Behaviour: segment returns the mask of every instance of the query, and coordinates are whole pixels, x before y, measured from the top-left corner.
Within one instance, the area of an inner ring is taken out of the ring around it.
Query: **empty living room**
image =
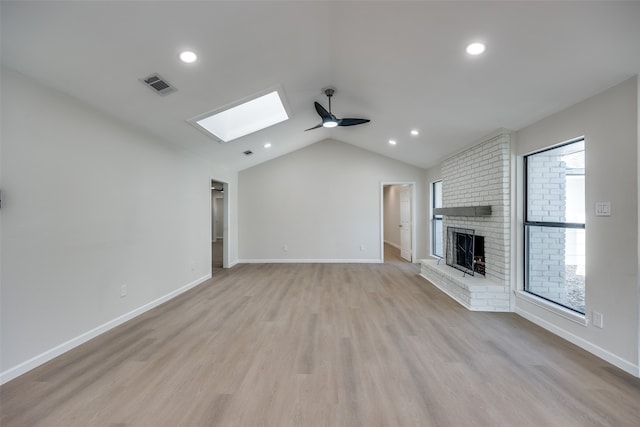
[[[132,1],[0,0],[0,426],[640,426],[640,1]]]

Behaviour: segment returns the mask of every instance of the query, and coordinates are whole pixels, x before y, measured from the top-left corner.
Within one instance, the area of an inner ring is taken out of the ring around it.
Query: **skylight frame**
[[[277,85],[224,106],[204,113],[186,120],[190,124],[207,136],[221,143],[227,143],[283,122],[291,118],[291,111],[281,86]],[[251,123],[246,120],[242,121],[241,129],[234,128],[230,130],[220,130],[210,129],[205,125],[230,119],[231,115],[243,109],[253,111],[260,110],[260,106],[265,104],[269,99],[279,101],[276,107],[278,111],[270,113],[273,117],[269,118],[258,119]]]

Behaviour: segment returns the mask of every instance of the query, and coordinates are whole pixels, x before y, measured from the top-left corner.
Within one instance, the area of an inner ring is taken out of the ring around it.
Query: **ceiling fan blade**
[[[351,118],[344,118],[339,120],[338,125],[339,126],[352,126],[367,123],[371,121],[369,119]]]
[[[314,102],[315,108],[320,117],[324,120],[327,119],[332,118],[332,116],[322,105],[317,102]]]
[[[307,131],[319,128],[323,126],[322,123],[319,124],[311,128],[304,130]]]

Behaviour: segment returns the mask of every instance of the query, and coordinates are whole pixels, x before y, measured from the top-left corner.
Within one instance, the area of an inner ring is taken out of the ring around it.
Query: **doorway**
[[[411,182],[386,182],[381,184],[381,245],[382,263],[391,260],[412,262],[416,259],[415,250],[415,184]]]
[[[217,269],[223,269],[226,265],[226,256],[228,244],[227,237],[227,210],[228,186],[226,183],[215,180],[211,180],[211,258],[212,274]]]

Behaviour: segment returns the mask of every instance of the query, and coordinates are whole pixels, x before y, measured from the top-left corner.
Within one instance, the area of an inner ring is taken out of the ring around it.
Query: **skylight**
[[[274,125],[288,119],[288,115],[278,90],[274,90],[265,94],[237,104],[231,107],[227,107],[202,115],[188,121],[222,142],[228,142]]]

